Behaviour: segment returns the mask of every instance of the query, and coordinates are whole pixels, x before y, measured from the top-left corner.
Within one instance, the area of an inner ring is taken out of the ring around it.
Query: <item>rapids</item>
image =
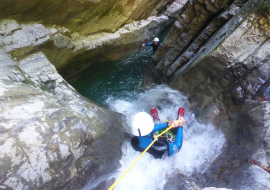
[[[111,97],[107,98],[106,102],[112,110],[126,115],[127,120],[125,124],[127,131],[130,131],[131,123],[131,119],[137,112],[144,111],[149,113],[152,107],[157,107],[161,121],[171,120],[177,117],[177,109],[182,106],[186,108],[186,113],[185,117],[186,123],[184,127],[184,136],[183,145],[179,153],[164,160],[154,159],[150,154],[146,153],[135,165],[128,173],[118,184],[115,188],[115,190],[129,190],[162,189],[162,188],[166,182],[166,174],[170,175],[173,171],[177,170],[184,175],[189,176],[195,173],[204,173],[210,165],[221,152],[221,148],[225,142],[225,138],[223,134],[220,130],[216,130],[214,126],[210,124],[206,125],[200,124],[189,110],[189,104],[187,98],[178,91],[172,89],[164,85],[160,85],[144,92],[138,93],[135,92],[126,94],[125,98],[120,98]],[[123,155],[120,161],[122,167],[113,174],[106,176],[108,180],[112,178],[118,178],[133,162],[140,154],[133,149],[129,142],[125,142],[122,148]],[[92,181],[83,189],[88,190],[94,187],[96,183]]]

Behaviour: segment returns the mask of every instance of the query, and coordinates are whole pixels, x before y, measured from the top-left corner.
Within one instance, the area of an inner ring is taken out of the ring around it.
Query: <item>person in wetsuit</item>
[[[185,113],[185,112],[184,108],[179,108],[178,112],[178,116],[177,120],[172,120],[174,121],[158,124],[152,124],[150,120],[147,117],[143,119],[146,122],[139,125],[139,128],[133,127],[134,132],[132,133],[136,136],[131,139],[131,143],[135,150],[143,152],[142,151],[145,149],[153,142],[153,134],[158,131],[163,130],[170,126],[174,124],[174,126],[172,130],[176,128],[176,133],[175,137],[174,142],[170,142],[166,140],[165,140],[160,137],[158,141],[157,140],[148,151],[148,152],[156,158],[163,158],[167,156],[171,156],[178,152],[179,152],[180,149],[182,145],[183,137],[183,126],[185,122],[184,118],[183,117]],[[155,108],[151,108],[151,115],[153,116],[154,120],[158,120],[159,119],[157,110]],[[138,133],[136,134],[136,133],[138,129]]]
[[[153,46],[153,52],[155,53],[156,52],[158,48],[161,44],[159,41],[159,38],[155,38],[154,41],[154,42],[147,44],[142,44],[142,47],[149,46]]]

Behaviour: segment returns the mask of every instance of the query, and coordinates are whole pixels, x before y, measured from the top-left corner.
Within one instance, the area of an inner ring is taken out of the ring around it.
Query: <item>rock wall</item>
[[[97,176],[101,176],[112,172],[120,165],[118,161],[121,159],[121,149],[122,143],[126,138],[125,130],[122,125],[122,115],[107,110],[84,98],[73,89],[57,72],[54,66],[48,61],[43,53],[36,53],[18,62],[13,61],[6,53],[0,50],[0,161],[0,189],[12,189],[16,190],[29,189],[80,189],[89,180]]]
[[[46,25],[56,25],[64,27],[68,29],[72,32],[77,32],[81,34],[86,35],[102,32],[115,32],[124,25],[133,20],[138,20],[147,19],[151,14],[156,16],[164,10],[167,4],[172,2],[172,0],[166,0],[136,1],[124,0],[120,1],[114,0],[106,1],[108,0],[93,0],[85,1],[87,0],[65,1],[59,0],[55,1],[43,0],[31,0],[22,3],[22,0],[2,0],[0,7],[0,18],[4,19],[8,18],[12,18],[20,22],[36,22],[41,21]]]
[[[239,168],[231,177],[233,182],[229,185],[234,189],[241,190],[251,189],[249,190],[256,190],[263,189],[267,190],[270,189],[269,184],[270,176],[267,172],[260,168],[256,166],[249,164],[245,164]]]
[[[225,187],[237,189],[268,189],[270,185],[267,180],[270,175],[258,166],[244,165],[252,159],[257,160],[260,164],[269,167],[269,121],[270,75],[269,58],[270,54],[269,49],[270,0],[229,1],[196,1],[189,0],[179,14],[173,27],[154,57],[157,63],[153,71],[153,75],[166,81],[172,88],[180,90],[188,97],[191,104],[191,109],[200,121],[206,123],[211,122],[218,128],[222,129],[226,137],[227,141],[222,154],[204,175],[195,175],[194,178],[204,180],[205,186]],[[147,75],[143,85],[148,86],[151,81]],[[216,12],[209,7],[215,7]],[[245,178],[244,182],[239,182]],[[259,179],[261,175],[263,179]]]
[[[201,183],[200,182],[194,178],[190,177],[187,177],[180,173],[177,173],[180,171],[175,171],[174,173],[167,176],[167,182],[164,186],[164,189],[169,190],[180,190],[178,189],[185,190],[231,190],[233,189],[217,188],[213,187],[209,187],[201,188],[202,185],[197,185]]]
[[[164,42],[157,52],[154,57],[155,61],[159,62],[155,69],[159,72],[163,72],[166,76],[170,76],[182,63],[187,61],[193,54],[207,39],[212,34],[225,22],[229,19],[234,12],[239,8],[234,4],[228,8],[230,2],[229,0],[223,1],[215,1],[191,0],[186,3],[182,10],[177,17],[177,20],[169,34],[164,41]],[[225,9],[226,11],[219,13],[221,11]],[[209,24],[210,20],[212,22]]]
[[[265,7],[262,1],[248,1],[239,11],[239,12],[224,25],[213,35],[208,40],[190,60],[176,71],[169,81],[170,86],[180,89],[188,96],[193,106],[195,113],[206,119],[212,119],[221,113],[227,113],[230,108],[241,105],[247,98],[259,102],[267,99],[269,95],[268,87],[269,69],[268,59],[269,53],[269,31],[260,27],[260,23],[267,22],[268,17],[263,16],[268,14],[268,11],[260,13],[250,7]],[[265,27],[265,23],[261,26]]]

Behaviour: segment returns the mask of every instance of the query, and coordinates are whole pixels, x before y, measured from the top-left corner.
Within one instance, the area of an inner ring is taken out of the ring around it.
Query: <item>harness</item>
[[[167,129],[162,129],[164,130],[156,131],[154,134],[154,136],[156,136],[162,133],[163,133],[160,137],[167,138],[167,141],[173,143],[174,143],[176,135],[171,131],[167,131],[164,133],[163,132]]]

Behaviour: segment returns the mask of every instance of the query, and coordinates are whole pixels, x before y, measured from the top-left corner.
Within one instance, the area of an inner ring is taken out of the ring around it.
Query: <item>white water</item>
[[[177,111],[179,107],[184,107],[186,110],[185,118],[186,122],[184,126],[184,136],[183,145],[179,153],[164,160],[154,159],[150,154],[146,153],[117,185],[114,190],[150,190],[163,189],[163,187],[166,182],[165,175],[170,174],[177,169],[181,173],[187,176],[200,172],[203,173],[221,152],[221,149],[226,139],[220,130],[216,130],[214,126],[210,124],[208,125],[201,124],[194,118],[194,114],[191,113],[188,108],[189,107],[187,99],[179,91],[173,90],[163,84],[148,91],[135,95],[131,100],[130,98],[120,99],[109,98],[107,102],[112,110],[125,114],[129,120],[125,123],[128,131],[131,125],[130,120],[137,112],[144,111],[149,112],[152,107],[157,107],[161,121],[176,119],[177,115]],[[123,155],[120,161],[122,167],[114,174],[110,178],[114,177],[117,178],[131,165],[140,154],[132,148],[129,142],[123,144]],[[87,189],[91,189],[89,185]]]

